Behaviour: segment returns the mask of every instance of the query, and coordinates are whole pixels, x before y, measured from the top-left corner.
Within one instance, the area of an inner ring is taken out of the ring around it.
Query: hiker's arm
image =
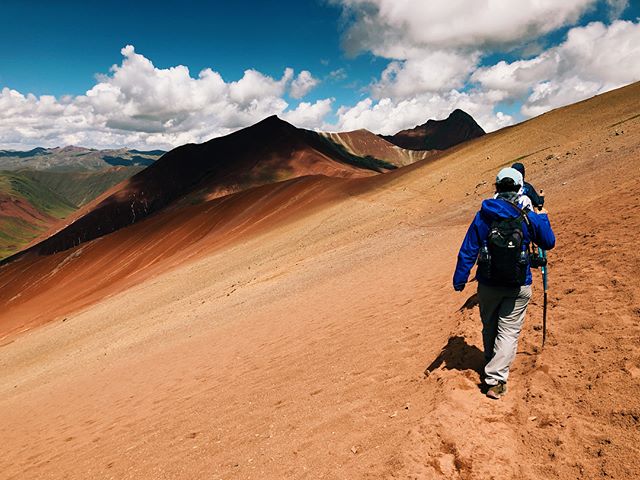
[[[462,290],[467,282],[470,273],[477,259],[480,247],[480,231],[482,223],[478,213],[468,230],[459,251],[456,268],[453,279],[454,290]]]
[[[554,248],[555,244],[555,236],[552,230],[547,213],[531,213],[529,217],[534,230],[534,236],[533,240],[541,249],[548,250]]]
[[[544,197],[540,196],[532,185],[528,183],[527,194],[536,208],[541,208],[544,204]]]

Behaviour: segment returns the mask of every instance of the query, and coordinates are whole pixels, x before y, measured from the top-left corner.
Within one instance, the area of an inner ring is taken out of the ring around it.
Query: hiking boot
[[[507,390],[506,383],[501,382],[496,385],[490,386],[490,387],[486,393],[487,397],[494,399],[499,399],[506,394]]]

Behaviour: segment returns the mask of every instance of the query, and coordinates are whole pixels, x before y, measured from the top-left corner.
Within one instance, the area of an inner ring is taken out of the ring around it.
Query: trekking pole
[[[547,294],[548,290],[547,273],[547,266],[546,262],[547,254],[545,250],[539,248],[538,251],[540,257],[544,259],[544,266],[541,267],[544,294],[543,305],[543,330],[542,347],[544,348],[546,337],[547,313]]]
[[[542,264],[541,271],[542,275],[544,296],[543,299],[543,329],[542,348],[544,348],[545,343],[546,339],[547,311],[547,294],[548,290],[547,259],[547,254],[545,250],[539,248],[538,250],[539,256],[543,259]],[[544,204],[544,191],[540,190],[540,196],[542,201],[541,204],[541,208]]]

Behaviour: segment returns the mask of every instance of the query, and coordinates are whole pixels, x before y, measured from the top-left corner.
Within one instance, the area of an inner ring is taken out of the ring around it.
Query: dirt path
[[[537,284],[512,372],[509,393],[501,402],[493,402],[477,394],[483,357],[479,314],[471,296],[460,311],[455,329],[433,365],[425,383],[424,394],[433,400],[423,419],[410,431],[403,447],[402,468],[392,476],[398,478],[556,478],[560,479],[633,478],[640,469],[640,347],[640,296],[637,286],[637,273],[640,268],[640,254],[634,246],[640,226],[640,183],[637,178],[626,176],[621,164],[612,163],[598,168],[602,181],[600,191],[587,188],[579,180],[595,171],[587,167],[566,176],[578,184],[570,198],[565,197],[552,218],[559,241],[558,248],[550,253],[549,335],[545,349],[541,352],[542,295],[539,278],[533,280]]]

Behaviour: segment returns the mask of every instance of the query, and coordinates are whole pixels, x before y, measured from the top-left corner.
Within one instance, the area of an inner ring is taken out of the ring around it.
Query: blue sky
[[[95,84],[95,74],[107,72],[110,66],[121,62],[120,48],[130,44],[161,68],[183,64],[194,73],[211,66],[227,80],[239,79],[247,68],[254,68],[268,75],[277,76],[287,67],[312,70],[314,75],[323,76],[342,67],[364,86],[386,62],[380,61],[369,55],[347,60],[340,47],[340,8],[327,2],[310,0],[268,2],[256,0],[236,2],[183,0],[179,1],[137,2],[10,1],[3,7],[0,34],[2,45],[13,45],[3,51],[0,69],[0,84],[26,93],[59,95],[84,93]],[[322,90],[331,90],[331,95],[338,95],[334,81],[314,94],[322,97]],[[342,93],[346,99],[352,96],[352,88],[348,94]]]
[[[495,1],[442,2],[375,0],[225,1],[87,2],[8,1],[1,5],[0,40],[4,46],[0,58],[0,121],[0,149],[72,143],[94,146],[170,147],[227,133],[274,113],[304,128],[339,130],[363,128],[387,134],[444,115],[456,107],[466,109],[489,131],[640,78],[640,27],[640,2],[620,0],[519,1]],[[223,79],[200,80],[198,74],[208,68]],[[174,69],[179,65],[189,68],[189,76]]]

